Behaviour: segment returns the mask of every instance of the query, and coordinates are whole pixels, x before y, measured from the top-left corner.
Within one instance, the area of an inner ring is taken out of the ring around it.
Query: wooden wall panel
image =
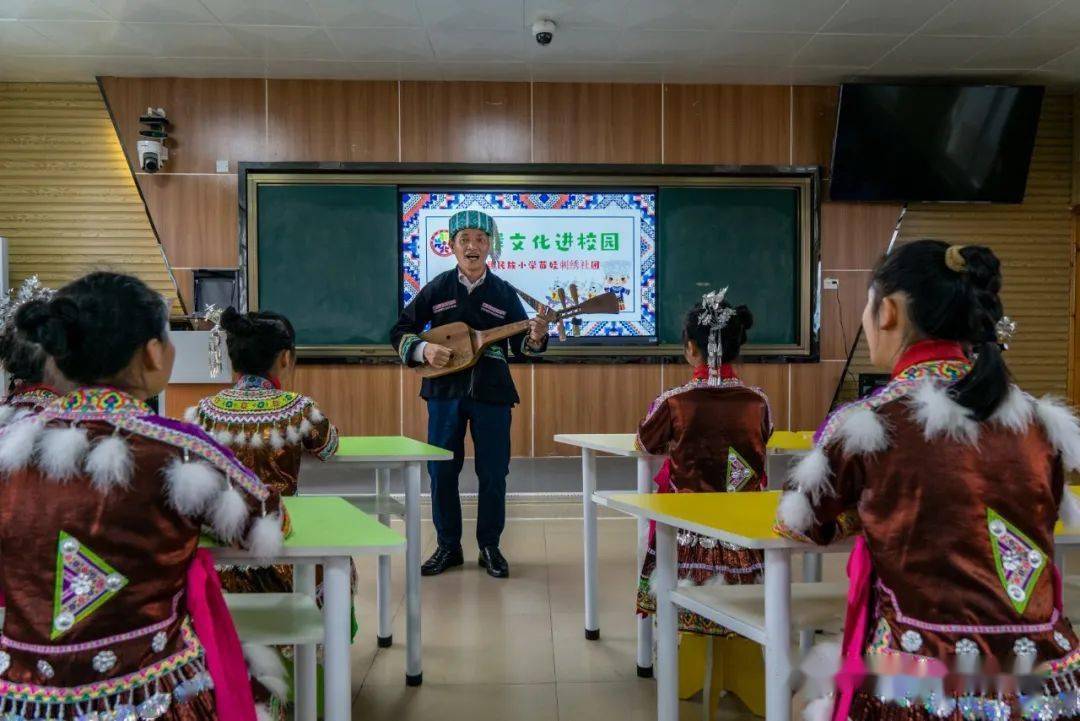
[[[277,80],[269,80],[267,86],[267,159],[275,161],[330,161],[353,162],[397,161],[399,152],[397,83],[392,81]]]
[[[850,203],[824,202],[821,207],[820,221],[822,269],[829,270],[861,270],[872,269],[881,255],[886,250],[900,212],[900,206],[892,204]]]
[[[779,364],[742,364],[738,370],[739,376],[746,384],[761,388],[769,398],[775,430],[787,430],[790,426],[789,401],[789,373],[787,365]]]
[[[527,83],[442,82],[402,82],[401,87],[401,106],[402,160],[408,162],[530,162],[530,89]]]
[[[866,304],[868,284],[871,276],[871,271],[838,272],[835,276],[839,281],[839,290],[822,291],[821,310],[821,330],[820,357],[825,360],[835,360],[846,359],[860,327],[862,313]]]
[[[665,85],[664,90],[664,163],[756,164],[788,164],[791,159],[791,89],[786,86],[684,85]]]
[[[29,275],[37,275],[43,283],[56,288],[92,270],[109,269],[136,274],[162,295],[176,300],[175,311],[180,309],[176,288],[127,165],[99,89],[95,84],[36,84],[0,83],[0,235],[9,238],[10,281],[16,285]],[[63,153],[57,154],[57,143],[63,143]]]
[[[511,374],[521,400],[520,404],[514,407],[511,430],[511,453],[513,457],[529,457],[532,452],[534,426],[533,425],[534,412],[532,390],[532,364],[510,364]],[[402,381],[403,435],[422,440],[427,439],[428,416],[426,402],[419,397],[421,380],[415,373],[405,369]],[[470,436],[466,436],[466,455],[470,457],[474,455],[473,444]]]
[[[835,86],[796,86],[792,88],[793,98],[792,154],[791,163],[797,165],[816,165],[827,167],[831,161],[831,153],[839,95],[839,88]]]
[[[256,161],[265,159],[265,130],[266,126],[264,81],[260,79],[166,78],[122,78],[108,77],[101,80],[126,153],[131,161],[137,163],[136,144],[140,127],[138,119],[148,107],[163,108],[172,124],[169,133],[170,157],[163,170],[172,173],[214,173],[216,160],[221,159],[230,161],[230,171],[235,172],[238,161]]]
[[[661,90],[659,85],[600,83],[536,83],[533,87],[533,161],[538,162],[571,163],[659,163],[661,159]]]
[[[400,366],[390,365],[327,365],[301,364],[296,367],[290,389],[309,395],[337,426],[342,435],[399,435],[401,423]]]
[[[185,411],[198,403],[201,399],[215,394],[231,384],[171,384],[166,387],[164,415],[176,419],[182,419]]]
[[[659,364],[577,365],[536,364],[535,369],[535,453],[537,457],[579,455],[572,448],[555,444],[552,436],[561,433],[620,433],[633,432],[650,404],[661,391],[661,373]]]
[[[790,408],[790,426],[792,430],[815,430],[823,421],[829,411],[832,398],[845,366],[843,362],[827,361],[815,364],[794,364],[790,366],[791,403]]]
[[[141,174],[137,176],[146,203],[167,256],[172,265],[185,268],[232,268],[238,265],[238,221],[237,174],[207,175],[182,175],[161,173],[152,175]]]

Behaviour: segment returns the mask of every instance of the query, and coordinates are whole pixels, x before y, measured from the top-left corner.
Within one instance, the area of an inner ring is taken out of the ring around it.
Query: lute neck
[[[514,336],[528,329],[529,325],[529,320],[524,320],[482,331],[481,332],[483,343],[494,343]]]

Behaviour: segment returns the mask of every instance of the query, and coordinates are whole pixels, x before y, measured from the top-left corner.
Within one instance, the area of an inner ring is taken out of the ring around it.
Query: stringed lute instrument
[[[421,377],[432,378],[447,375],[472,367],[478,362],[486,348],[498,342],[528,330],[530,320],[524,320],[481,331],[474,329],[464,322],[454,322],[435,327],[421,334],[422,340],[449,348],[452,356],[446,367],[436,368],[426,364],[415,369]],[[539,316],[549,324],[559,323],[564,319],[587,314],[611,314],[620,312],[618,298],[614,294],[606,293],[586,300],[578,304],[556,310],[547,307],[537,308]]]

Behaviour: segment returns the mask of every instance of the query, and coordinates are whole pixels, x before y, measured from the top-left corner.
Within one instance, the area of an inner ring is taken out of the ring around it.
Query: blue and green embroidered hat
[[[467,229],[476,229],[485,232],[491,240],[491,260],[498,260],[501,250],[501,239],[495,221],[490,215],[478,210],[462,210],[451,216],[449,220],[449,231],[451,242],[459,231]]]

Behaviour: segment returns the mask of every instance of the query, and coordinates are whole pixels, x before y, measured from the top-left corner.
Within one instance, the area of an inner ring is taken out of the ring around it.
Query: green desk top
[[[283,502],[289,514],[292,525],[292,534],[285,541],[281,558],[364,554],[394,552],[404,548],[405,538],[341,498],[321,496],[284,497]],[[199,545],[213,549],[216,556],[232,558],[247,557],[246,551],[224,547],[204,535]]]
[[[451,452],[408,437],[400,436],[345,436],[340,439],[338,450],[334,457],[338,461],[394,462],[450,460],[453,456]]]

